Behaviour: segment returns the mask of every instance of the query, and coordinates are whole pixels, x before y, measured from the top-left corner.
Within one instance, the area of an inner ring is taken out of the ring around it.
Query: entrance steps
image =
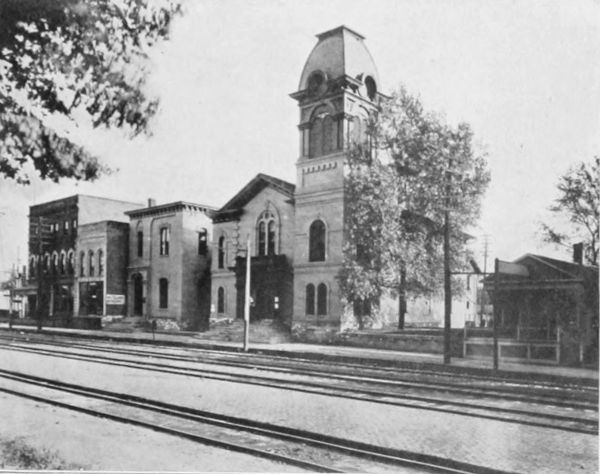
[[[144,326],[143,317],[139,316],[140,317],[102,317],[102,327],[104,330],[122,332],[128,333],[129,332],[135,332]]]
[[[265,319],[250,323],[249,338],[249,343],[275,344],[289,342],[291,341],[291,334],[288,327],[276,320]],[[205,332],[201,333],[201,338],[207,340],[233,342],[242,342],[244,337],[244,324],[243,320],[238,319],[234,320],[227,320],[215,322],[211,322],[209,330]]]

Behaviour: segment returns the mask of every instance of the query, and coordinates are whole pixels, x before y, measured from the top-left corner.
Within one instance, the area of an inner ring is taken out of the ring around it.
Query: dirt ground
[[[71,411],[0,393],[0,440],[20,439],[38,453],[51,453],[58,463],[70,469],[125,471],[171,471],[204,472],[209,471],[228,472],[298,472],[299,469],[238,453],[202,445],[175,437]],[[5,469],[11,467],[6,463]]]

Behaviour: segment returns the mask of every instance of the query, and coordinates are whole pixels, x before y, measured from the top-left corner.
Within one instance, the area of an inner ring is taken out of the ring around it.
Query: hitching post
[[[248,352],[249,338],[250,307],[250,264],[251,260],[250,251],[250,237],[247,241],[246,270],[245,292],[244,315],[244,339],[243,348],[244,352]]]

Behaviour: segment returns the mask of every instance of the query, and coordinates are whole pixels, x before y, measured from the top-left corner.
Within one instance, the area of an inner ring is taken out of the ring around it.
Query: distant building
[[[214,209],[208,206],[180,201],[157,206],[153,200],[149,200],[148,207],[127,212],[130,220],[129,247],[129,262],[127,273],[128,316],[142,316],[147,319],[156,319],[161,326],[187,329],[197,329],[207,326],[210,310],[210,266],[211,250],[209,245],[212,225],[210,216]]]
[[[26,299],[26,314],[33,317],[38,307],[45,319],[65,320],[71,318],[75,310],[75,296],[78,291],[79,275],[74,270],[82,265],[78,247],[78,227],[103,220],[127,222],[124,212],[142,205],[135,203],[80,194],[36,205],[30,207],[29,220],[29,250],[27,283],[19,291],[19,295]]]

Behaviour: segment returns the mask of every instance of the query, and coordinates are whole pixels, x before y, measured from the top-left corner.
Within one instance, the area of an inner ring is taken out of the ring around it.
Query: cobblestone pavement
[[[22,436],[27,444],[39,451],[49,450],[68,462],[86,470],[103,471],[152,471],[157,472],[176,471],[180,472],[223,471],[254,472],[300,472],[301,469],[247,455],[203,445],[146,429],[117,423],[5,394],[0,392],[0,438],[9,440]]]
[[[421,452],[500,469],[525,473],[542,472],[570,473],[575,472],[598,472],[598,436],[588,435],[480,419],[453,414],[447,414],[402,407],[393,407],[362,401],[341,399],[278,389],[174,375],[153,373],[145,371],[1,350],[0,366],[28,373],[151,398],[230,415],[255,419],[401,449]]]

